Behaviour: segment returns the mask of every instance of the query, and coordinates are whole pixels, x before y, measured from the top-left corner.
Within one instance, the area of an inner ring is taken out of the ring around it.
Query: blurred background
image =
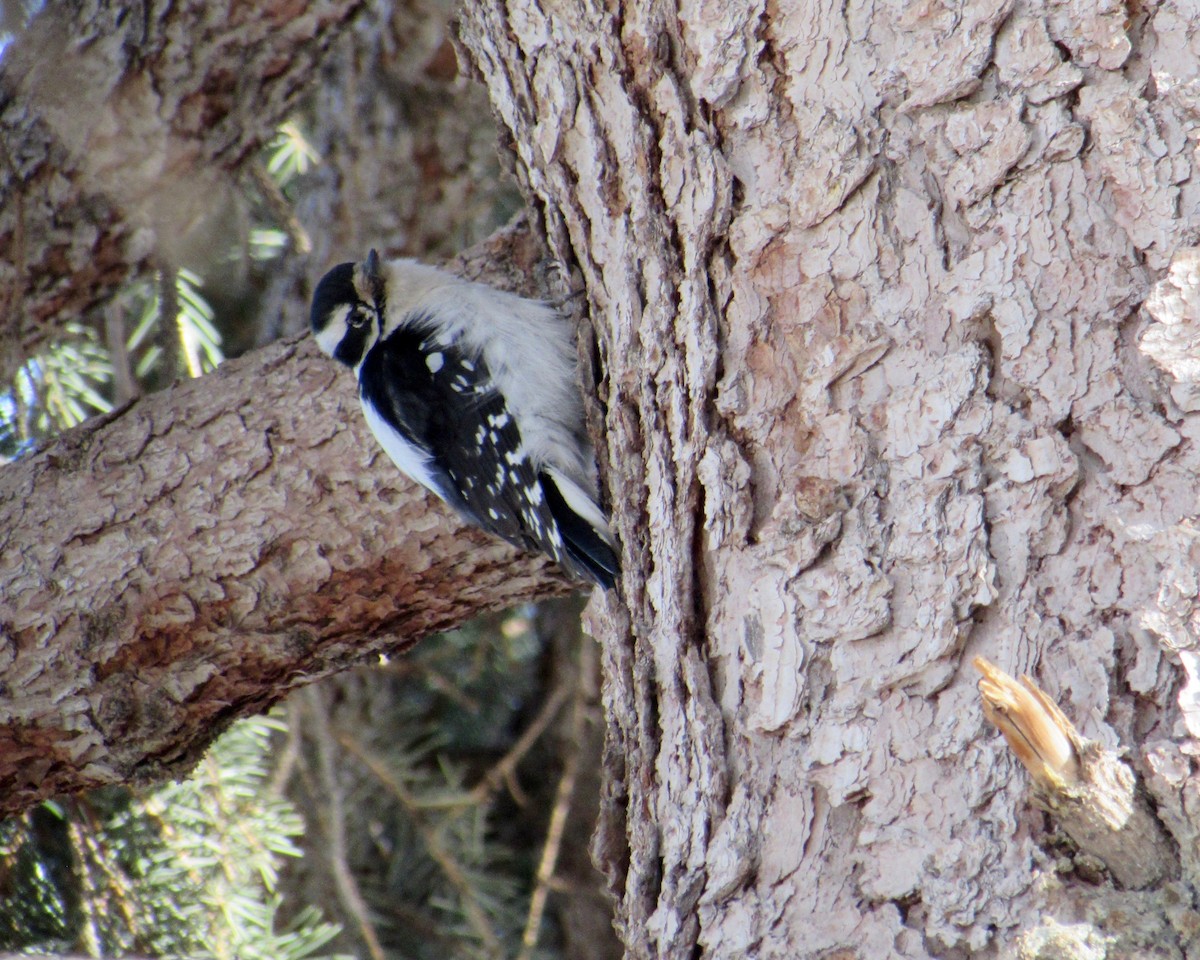
[[[0,826],[0,950],[100,956],[447,958],[620,957],[602,881],[586,854],[597,806],[602,731],[598,700],[598,652],[579,630],[580,599],[572,599],[486,618],[449,635],[427,638],[412,654],[305,688],[269,716],[245,721],[224,735],[186,783],[108,790],[49,802]],[[18,458],[64,429],[185,376],[201,376],[228,358],[305,329],[311,285],[332,263],[361,258],[369,248],[436,262],[483,239],[523,210],[521,195],[502,168],[503,151],[482,89],[460,74],[449,33],[453,4],[444,0],[369,4],[325,58],[298,108],[241,173],[209,183],[173,243],[108,301],[21,343],[0,389],[0,462]],[[39,3],[3,5],[0,65],[20,45],[25,18],[53,14]]]

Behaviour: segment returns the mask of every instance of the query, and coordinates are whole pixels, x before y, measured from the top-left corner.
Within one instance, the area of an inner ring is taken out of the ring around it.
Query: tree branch
[[[1026,675],[1020,682],[982,657],[975,657],[974,665],[984,677],[977,683],[986,717],[1000,731],[1032,779],[1032,796],[1037,805],[1051,814],[1083,852],[1098,857],[1124,889],[1146,889],[1179,872],[1179,858],[1173,845],[1149,807],[1132,768],[1113,751],[1096,742],[1084,739],[1060,708]]]
[[[547,563],[469,529],[399,474],[378,448],[362,421],[351,377],[306,342],[281,342],[81,426],[35,455],[0,469],[0,813],[11,813],[52,794],[138,778],[181,774],[232,719],[263,710],[294,687],[379,653],[406,648],[427,633],[443,630],[485,611],[569,591],[571,585]],[[528,257],[529,235],[510,230],[480,248],[484,258],[505,260],[500,251]]]

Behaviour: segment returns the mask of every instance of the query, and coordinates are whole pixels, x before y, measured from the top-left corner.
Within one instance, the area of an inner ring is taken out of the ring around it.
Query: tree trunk
[[[1200,188],[1193,157],[1200,13],[1183,5],[1104,6],[972,3],[960,8],[630,4],[614,12],[565,3],[480,2],[465,7],[459,37],[511,135],[523,184],[559,259],[578,265],[595,324],[606,432],[601,454],[626,564],[622,598],[597,601],[592,622],[605,647],[609,807],[595,846],[618,900],[618,921],[631,957],[797,957],[1089,956],[1129,956],[1140,942],[1177,958],[1197,949],[1191,889],[1197,876],[1196,831],[1187,816],[1196,728],[1196,372],[1187,352],[1199,318],[1193,253]],[[1026,778],[983,718],[970,655],[1033,675],[1090,742],[1127,748],[1181,854],[1181,877],[1135,893],[1097,876],[1029,803]],[[1175,257],[1180,266],[1156,295],[1154,321],[1138,310]]]

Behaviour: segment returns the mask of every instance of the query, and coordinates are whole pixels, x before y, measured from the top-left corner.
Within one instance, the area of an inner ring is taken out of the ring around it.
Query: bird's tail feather
[[[548,506],[561,534],[566,552],[573,562],[577,572],[593,580],[606,589],[612,589],[621,569],[613,538],[606,519],[600,509],[580,487],[557,470],[549,469],[538,474]]]

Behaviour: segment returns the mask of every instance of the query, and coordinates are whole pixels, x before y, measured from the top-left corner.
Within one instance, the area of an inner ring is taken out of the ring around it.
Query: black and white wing
[[[612,586],[618,562],[611,548],[571,506],[583,494],[576,489],[559,490],[568,484],[535,467],[523,447],[519,427],[492,381],[483,358],[464,349],[460,340],[446,340],[432,323],[419,317],[408,318],[369,351],[359,371],[360,396],[368,425],[395,465],[479,526],[519,547],[547,552],[565,566],[605,586]]]

